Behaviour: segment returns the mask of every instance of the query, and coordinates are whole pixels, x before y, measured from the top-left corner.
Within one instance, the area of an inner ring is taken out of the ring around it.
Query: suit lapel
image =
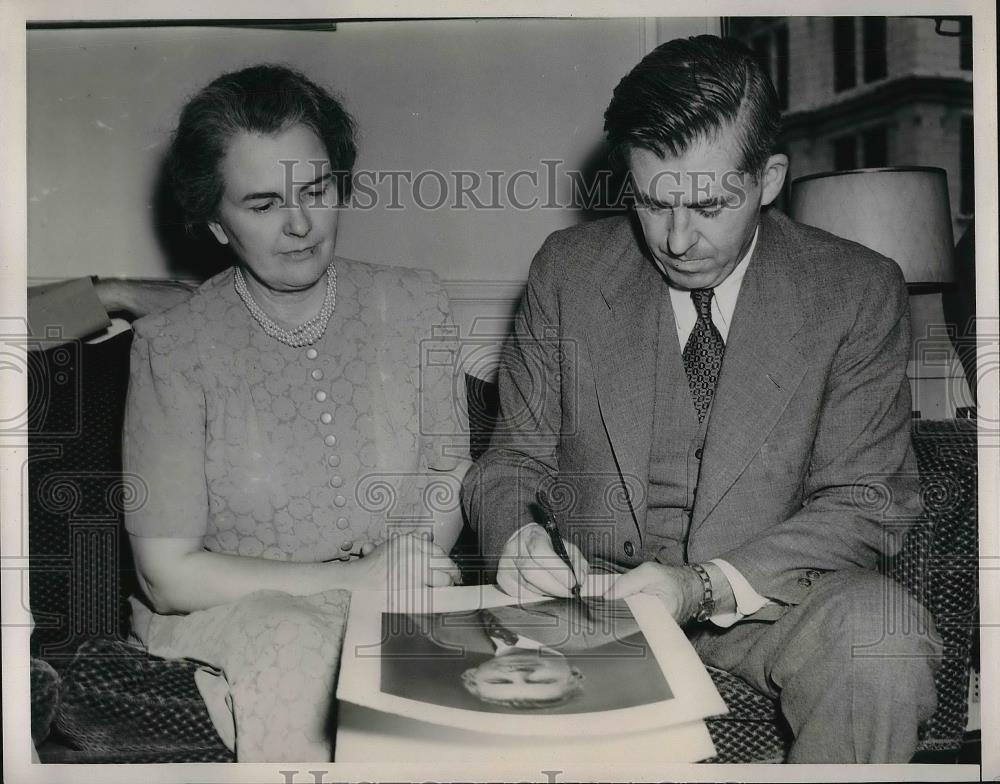
[[[701,524],[741,474],[773,428],[805,374],[806,362],[790,341],[803,324],[803,313],[796,283],[787,273],[782,263],[788,254],[772,219],[765,215],[762,219],[758,244],[744,278],[729,333],[724,359],[707,430],[697,496],[692,518],[692,529]]]
[[[660,316],[672,319],[669,307],[661,307],[666,296],[665,284],[659,272],[633,243],[622,253],[608,275],[601,281],[601,293],[608,308],[596,315],[588,342],[593,366],[599,410],[620,471],[628,486],[632,487],[635,478],[644,487],[648,476],[656,379],[657,349]],[[634,508],[637,525],[641,533],[645,509]]]

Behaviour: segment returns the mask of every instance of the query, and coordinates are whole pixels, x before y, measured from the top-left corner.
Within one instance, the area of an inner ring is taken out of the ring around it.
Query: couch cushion
[[[120,445],[131,335],[129,331],[96,346],[74,342],[30,353],[28,381],[29,405],[29,459],[28,463],[29,545],[31,556],[30,605],[35,625],[31,639],[32,653],[59,669],[70,660],[82,642],[96,637],[122,638],[128,629],[128,605],[125,598],[135,584],[130,550],[121,527],[122,509],[141,494],[141,480],[122,477]]]
[[[194,681],[197,664],[186,660],[165,660],[123,643],[105,640],[84,643],[62,673],[61,698],[54,726],[73,748],[89,753],[89,761],[97,761],[94,757],[106,754],[104,761],[159,762],[172,760],[194,762],[232,761],[233,756],[219,739]]]
[[[60,692],[60,679],[58,673],[44,660],[32,658],[30,666],[31,720],[31,729],[32,741],[36,746],[40,744],[48,737],[52,721],[58,709]]]

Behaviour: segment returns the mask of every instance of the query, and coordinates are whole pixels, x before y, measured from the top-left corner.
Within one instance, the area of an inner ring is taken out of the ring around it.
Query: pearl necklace
[[[335,266],[331,263],[326,274],[327,286],[324,301],[320,311],[314,318],[291,330],[283,328],[267,315],[254,299],[247,287],[245,278],[240,267],[236,266],[233,286],[253,317],[267,334],[285,344],[296,348],[312,344],[324,334],[329,320],[336,307],[337,275]]]

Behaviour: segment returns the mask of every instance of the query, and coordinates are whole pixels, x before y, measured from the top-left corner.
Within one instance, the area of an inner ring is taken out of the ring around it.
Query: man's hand
[[[692,569],[686,567],[666,566],[653,561],[648,561],[619,576],[603,596],[607,599],[619,599],[642,592],[659,596],[662,602],[675,621],[681,626],[693,618],[697,611],[703,596],[703,587],[700,579]]]
[[[524,591],[547,596],[570,597],[575,582],[574,575],[554,550],[548,533],[543,526],[533,523],[518,529],[508,540],[502,550],[497,573],[497,584],[505,593],[519,599]],[[589,574],[589,565],[579,549],[567,540],[563,539],[576,579],[583,585]]]

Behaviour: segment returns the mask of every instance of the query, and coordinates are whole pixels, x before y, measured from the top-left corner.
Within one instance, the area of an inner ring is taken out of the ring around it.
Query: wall
[[[561,159],[568,170],[584,167],[601,140],[602,113],[618,80],[652,44],[647,19],[595,20],[473,20],[418,22],[344,22],[334,32],[207,28],[141,28],[71,31],[33,31],[28,34],[29,277],[43,279],[81,273],[163,277],[179,273],[152,231],[153,188],[161,155],[184,98],[219,73],[261,60],[288,62],[339,92],[363,129],[359,169],[543,173],[542,159]],[[572,209],[422,210],[409,204],[402,210],[379,208],[345,214],[338,251],[345,256],[430,267],[447,279],[520,281],[545,235],[581,219]],[[661,20],[651,29],[668,37],[706,31],[706,19]],[[426,199],[434,202],[436,179],[427,179]],[[565,198],[567,180],[560,178],[558,198]],[[519,199],[534,193],[527,187],[518,189]]]

